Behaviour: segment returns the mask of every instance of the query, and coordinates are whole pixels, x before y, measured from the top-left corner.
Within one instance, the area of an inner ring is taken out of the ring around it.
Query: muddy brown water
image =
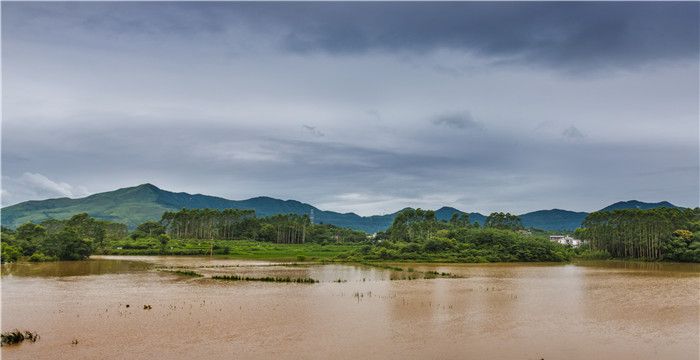
[[[699,359],[700,266],[696,264],[656,264],[612,262],[557,265],[535,264],[448,265],[444,264],[398,264],[404,271],[354,265],[299,265],[189,257],[96,257],[90,261],[2,265],[2,330],[26,329],[38,332],[42,338],[36,342],[2,347],[2,359],[270,359],[684,359]],[[207,277],[218,274],[237,274],[255,277],[268,276],[312,277],[320,283],[306,284],[219,281]],[[427,271],[448,272],[460,278],[390,280],[417,277]],[[204,273],[205,278],[192,278],[158,270],[180,268]]]

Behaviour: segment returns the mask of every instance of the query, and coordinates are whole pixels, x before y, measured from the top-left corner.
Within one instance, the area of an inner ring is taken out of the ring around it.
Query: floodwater
[[[696,264],[657,264],[612,262],[557,265],[527,264],[456,265],[450,264],[392,264],[405,270],[349,265],[305,265],[189,257],[94,257],[91,261],[2,265],[2,331],[17,329],[36,331],[41,336],[40,341],[2,347],[2,359],[198,359],[545,359],[699,359],[700,266]],[[210,275],[233,274],[255,277],[268,276],[308,277],[321,281],[315,284],[278,283],[213,280]],[[197,279],[165,271],[177,269],[194,270],[206,276]],[[446,272],[445,276],[427,279],[427,271]]]

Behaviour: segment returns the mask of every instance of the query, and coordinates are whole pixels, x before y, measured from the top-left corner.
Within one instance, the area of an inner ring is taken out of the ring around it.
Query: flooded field
[[[699,337],[700,266],[691,264],[652,264],[613,262],[558,265],[493,264],[489,265],[392,264],[382,267],[358,265],[304,265],[188,257],[94,257],[91,261],[2,265],[2,330],[33,330],[41,336],[38,342],[2,347],[3,359],[105,359],[112,358],[305,359],[425,358],[483,359],[698,359]],[[240,275],[253,278],[268,277],[311,278],[320,282],[311,284],[211,280],[212,275]],[[203,277],[185,276],[172,272],[177,270],[198,272]]]

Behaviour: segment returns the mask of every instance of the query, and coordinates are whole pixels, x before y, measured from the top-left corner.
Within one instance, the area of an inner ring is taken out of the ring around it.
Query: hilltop
[[[309,204],[293,200],[283,200],[264,196],[241,200],[231,200],[214,196],[167,191],[147,182],[146,184],[95,194],[87,197],[74,199],[64,198],[28,201],[3,208],[1,213],[3,226],[14,227],[26,222],[40,222],[49,218],[64,219],[78,213],[85,212],[96,218],[124,223],[131,228],[148,220],[159,220],[163,212],[177,210],[184,208],[241,209],[254,209],[257,215],[263,217],[278,214],[309,214],[313,209],[315,222],[331,224],[363,231],[371,233],[384,230],[390,226],[396,213],[368,216],[361,216],[354,213],[342,213],[322,210]],[[544,230],[563,231],[571,231],[579,226],[588,213],[557,209],[536,211],[520,215],[523,225]],[[601,210],[612,210],[630,208],[646,209],[660,207],[676,207],[669,202],[648,203],[632,200],[613,204]],[[436,210],[436,217],[440,220],[448,220],[455,213],[463,213],[459,210],[451,207],[443,207]],[[471,222],[485,223],[486,216],[472,211],[469,215]]]

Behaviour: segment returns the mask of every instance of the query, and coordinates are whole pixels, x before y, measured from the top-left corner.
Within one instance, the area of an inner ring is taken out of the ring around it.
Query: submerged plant
[[[184,276],[199,277],[203,277],[203,275],[191,270],[173,270],[175,271],[169,270],[162,270],[164,271],[173,273]]]
[[[15,329],[15,330],[8,332],[2,332],[0,336],[1,336],[1,345],[7,345],[20,343],[26,340],[28,341],[35,342],[39,339],[39,335],[35,332],[25,330],[24,332]]]

